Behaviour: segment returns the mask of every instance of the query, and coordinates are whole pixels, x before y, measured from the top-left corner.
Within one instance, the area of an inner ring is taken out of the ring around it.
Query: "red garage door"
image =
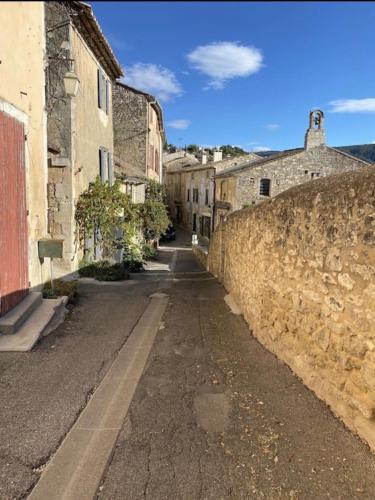
[[[23,124],[6,114],[0,111],[0,316],[4,315],[19,303],[28,293],[28,263],[27,240],[27,219],[25,185],[25,145]]]

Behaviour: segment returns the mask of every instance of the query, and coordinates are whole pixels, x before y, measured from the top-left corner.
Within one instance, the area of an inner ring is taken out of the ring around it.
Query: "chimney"
[[[201,164],[204,165],[207,163],[207,155],[205,151],[203,151],[201,155]]]
[[[325,145],[326,142],[324,126],[324,113],[320,110],[314,110],[310,112],[309,119],[309,127],[305,135],[305,149],[307,150],[318,146]]]
[[[218,150],[214,150],[213,155],[213,162],[217,162],[222,160],[222,151]]]

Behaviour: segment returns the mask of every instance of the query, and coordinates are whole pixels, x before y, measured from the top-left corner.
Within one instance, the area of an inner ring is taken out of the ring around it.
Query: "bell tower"
[[[318,146],[325,145],[326,142],[324,124],[324,113],[320,110],[311,110],[309,117],[309,127],[305,135],[305,150],[310,149]]]

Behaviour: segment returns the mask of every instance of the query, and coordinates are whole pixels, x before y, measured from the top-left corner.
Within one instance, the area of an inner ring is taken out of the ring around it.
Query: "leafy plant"
[[[117,263],[113,264],[106,260],[101,261],[89,263],[83,263],[79,270],[80,277],[91,277],[96,279],[99,281],[119,281],[123,280],[128,279],[128,273],[123,263]]]
[[[53,291],[50,282],[45,283],[42,292],[43,298],[48,299],[53,299],[57,298],[61,296],[68,296],[69,300],[72,300],[77,294],[77,280],[67,281],[60,279],[56,279],[54,282],[54,289]]]
[[[142,250],[144,259],[149,260],[149,259],[153,259],[156,257],[157,253],[157,251],[155,247],[152,243],[147,242],[143,244]]]
[[[116,229],[121,230],[125,226],[136,221],[137,217],[137,206],[131,203],[130,196],[120,191],[120,182],[116,181],[113,186],[102,182],[98,176],[95,181],[89,185],[88,189],[81,194],[78,200],[76,207],[75,217],[77,224],[79,243],[83,246],[89,240],[94,237],[95,239],[95,244],[100,246],[104,253],[110,253],[119,247],[119,240]]]
[[[166,196],[165,187],[156,181],[148,180],[144,204],[133,204],[129,195],[122,193],[120,189],[121,184],[118,180],[112,187],[107,183],[102,183],[98,177],[95,182],[91,183],[88,189],[80,195],[76,208],[77,236],[80,244],[83,248],[88,240],[94,239],[94,245],[99,246],[104,257],[111,259],[115,251],[123,250],[123,260],[127,269],[132,272],[142,270],[145,256],[144,245],[145,243],[159,238],[168,226],[170,222],[165,204]],[[97,269],[87,264],[87,273],[97,274]],[[90,259],[90,250],[86,249],[85,254],[86,261]],[[108,267],[105,263],[101,266]]]

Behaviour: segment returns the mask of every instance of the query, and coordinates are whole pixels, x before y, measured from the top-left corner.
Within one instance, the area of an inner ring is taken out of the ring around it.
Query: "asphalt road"
[[[175,262],[175,279],[168,282],[169,305],[164,318],[165,327],[158,334],[117,443],[113,458],[101,487],[99,500],[142,499],[158,500],[233,499],[375,499],[375,458],[366,446],[337,420],[324,403],[317,399],[292,373],[287,367],[255,340],[241,316],[233,315],[224,301],[225,291],[208,273],[202,273],[189,251],[179,250]]]
[[[136,391],[98,495],[100,500],[126,500],[265,499],[375,499],[375,458],[366,446],[345,427],[286,367],[256,341],[241,316],[233,315],[224,301],[225,290],[194,261],[186,236],[168,244],[160,252],[159,260],[150,263],[146,272],[124,285],[81,285],[79,301],[66,322],[42,341],[28,354],[0,353],[0,500],[25,498],[38,479],[45,465],[74,422],[106,372],[150,301],[149,295],[157,291],[170,295],[163,326],[158,332],[142,377]]]

